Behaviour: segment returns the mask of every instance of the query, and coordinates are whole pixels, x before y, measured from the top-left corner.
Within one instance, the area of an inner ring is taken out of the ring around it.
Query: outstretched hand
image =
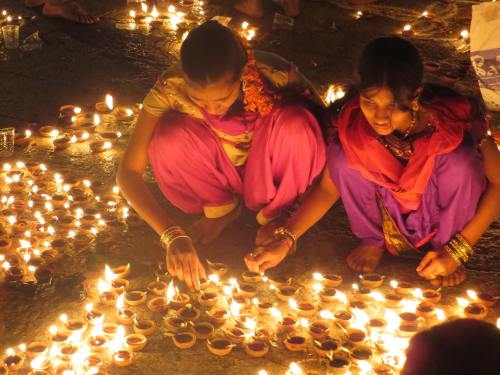
[[[167,251],[166,257],[166,261],[168,272],[173,276],[185,282],[188,287],[191,291],[200,290],[200,279],[206,279],[206,272],[198,256],[197,252],[189,238],[179,238],[172,243]]]
[[[433,250],[428,252],[421,261],[416,270],[420,276],[426,279],[431,280],[441,276],[447,276],[455,272],[455,271],[460,265],[455,260],[445,249],[438,251]]]
[[[278,265],[287,255],[290,250],[291,245],[291,241],[275,239],[273,240],[275,241],[269,242],[265,245],[259,246],[252,252],[248,253],[244,258],[245,263],[250,271],[262,273],[269,269]]]

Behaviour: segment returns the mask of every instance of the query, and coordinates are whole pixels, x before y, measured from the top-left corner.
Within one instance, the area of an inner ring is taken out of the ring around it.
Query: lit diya
[[[3,365],[7,368],[7,371],[16,371],[22,368],[24,363],[24,356],[21,355],[16,353],[12,348],[8,348],[10,349],[7,349],[7,354],[3,361]]]
[[[347,342],[351,344],[352,346],[356,346],[361,344],[364,343],[367,337],[365,331],[362,330],[357,328],[348,328],[345,333],[346,338]]]
[[[41,342],[32,342],[26,347],[26,351],[25,352],[27,357],[33,358],[44,355],[48,352],[48,347],[45,343]]]
[[[243,271],[242,277],[245,282],[252,283],[256,283],[261,282],[263,278],[263,274],[256,272],[249,271],[245,271],[244,273]]]
[[[223,308],[216,308],[211,310],[206,312],[206,313],[216,324],[220,325],[224,324],[227,320],[229,316],[229,311]]]
[[[328,367],[328,373],[337,375],[338,374],[345,374],[348,369],[349,369],[351,365],[351,361],[348,359],[342,356],[336,356],[336,355],[329,358]]]
[[[282,301],[287,302],[296,295],[296,294],[298,290],[296,287],[290,286],[284,286],[279,288],[275,289],[275,294],[278,299]]]
[[[423,301],[436,304],[437,303],[440,301],[442,296],[440,292],[436,290],[431,289],[427,289],[422,292],[422,299]]]
[[[228,272],[229,268],[226,264],[220,263],[214,263],[207,260],[207,263],[211,272],[210,273],[217,275],[219,278],[223,276]]]
[[[80,143],[85,141],[89,139],[90,137],[90,135],[88,131],[87,130],[77,129],[78,130],[74,130],[71,134],[71,140],[75,143]]]
[[[90,143],[90,148],[93,153],[100,153],[109,150],[113,147],[113,143],[109,141],[94,141]]]
[[[180,349],[188,349],[192,348],[195,345],[196,341],[196,335],[190,332],[181,332],[183,333],[178,333],[172,336],[172,339],[174,343],[174,345]]]
[[[208,307],[212,307],[216,305],[218,300],[218,296],[217,293],[213,292],[204,292],[200,294],[198,298],[198,302],[203,306]]]
[[[141,334],[132,334],[125,337],[125,343],[126,347],[135,352],[140,351],[145,347],[147,343],[147,337]]]
[[[255,285],[246,283],[240,283],[238,287],[238,294],[245,297],[250,298],[254,297],[257,293],[257,288]]]
[[[332,288],[325,288],[321,290],[319,294],[320,298],[321,301],[326,303],[335,302],[336,300],[335,295],[336,297],[336,289]]]
[[[113,339],[116,335],[118,331],[118,327],[120,327],[115,323],[106,323],[102,325],[102,330],[107,339]]]
[[[108,342],[107,338],[103,335],[97,334],[96,335],[92,335],[87,339],[87,343],[90,348],[92,352],[101,352],[105,350]]]
[[[215,330],[214,326],[211,323],[207,322],[197,322],[191,326],[191,331],[195,334],[197,339],[200,340],[211,338]]]
[[[150,311],[155,312],[164,311],[168,311],[168,300],[164,297],[155,297],[147,302],[147,306]]]
[[[252,357],[262,357],[266,355],[269,351],[270,347],[269,343],[262,341],[252,340],[254,341],[245,342],[244,347],[245,352]]]
[[[395,292],[400,295],[405,296],[411,295],[411,294],[415,287],[414,286],[412,283],[405,281],[399,281],[401,282],[397,282],[397,286],[395,288]]]
[[[316,340],[320,340],[324,339],[328,336],[329,330],[329,324],[327,321],[319,320],[321,321],[316,321],[310,324],[309,327],[309,332],[312,338]]]
[[[132,363],[134,355],[132,351],[124,349],[121,349],[114,353],[113,352],[112,363],[115,365],[119,367],[124,367],[128,366]]]
[[[186,320],[173,316],[165,316],[163,319],[164,325],[169,332],[173,332],[176,333],[185,330],[188,324]]]
[[[360,275],[360,281],[361,283],[364,287],[372,289],[380,287],[383,283],[385,277],[384,276],[377,273],[370,273],[366,274]]]
[[[245,331],[241,328],[237,327],[233,327],[231,328],[223,330],[225,335],[232,344],[238,344],[243,342],[245,338]]]
[[[180,317],[188,321],[195,321],[199,319],[200,315],[200,310],[190,305],[187,305],[179,310],[178,313],[179,317]]]
[[[427,319],[433,317],[435,313],[435,305],[429,302],[421,302],[416,308],[416,314],[419,316]]]
[[[129,291],[125,293],[125,303],[130,306],[135,306],[143,304],[146,300],[147,296],[145,292],[141,291]]]
[[[62,150],[66,149],[73,143],[70,137],[66,136],[62,136],[64,137],[60,137],[53,140],[53,144],[56,150]]]
[[[295,352],[297,352],[305,350],[307,346],[307,342],[306,337],[303,336],[298,334],[294,334],[289,336],[284,339],[283,343],[286,348],[290,351]]]
[[[314,350],[320,357],[324,357],[325,358],[340,351],[341,350],[341,346],[339,342],[333,339],[329,338],[326,339],[322,341],[315,340],[314,343]]]
[[[335,322],[339,324],[343,327],[348,327],[353,319],[353,316],[349,311],[345,310],[341,310],[343,311],[338,311],[334,314],[335,320]]]
[[[47,125],[40,127],[39,130],[38,130],[41,136],[47,138],[55,138],[59,135],[59,131],[57,127],[50,125]]]
[[[145,336],[151,335],[155,331],[156,327],[156,323],[152,320],[148,319],[142,319],[140,320],[135,320],[134,323],[134,332],[138,334],[141,334]]]
[[[325,286],[333,288],[335,288],[341,285],[343,281],[343,280],[342,276],[336,274],[332,274],[331,273],[323,275],[323,279],[322,282]]]
[[[207,340],[207,347],[210,352],[214,354],[219,356],[223,356],[228,354],[232,351],[233,345],[230,341],[224,338],[213,338],[215,339],[211,339]]]
[[[134,114],[133,110],[125,107],[117,107],[114,112],[114,114],[117,120],[124,120],[128,119]]]
[[[372,358],[373,353],[370,347],[366,345],[360,345],[358,346],[353,348],[351,352],[351,358],[356,361],[368,361]]]
[[[488,314],[488,308],[482,304],[480,303],[469,303],[464,309],[464,314],[466,318],[482,320],[485,319]]]
[[[379,332],[383,332],[385,329],[387,325],[387,323],[385,319],[379,318],[371,318],[369,321],[368,325],[371,331]]]
[[[31,131],[28,130],[23,133],[15,133],[14,142],[15,145],[18,146],[23,147],[28,145],[32,142]]]
[[[317,310],[316,306],[311,302],[307,301],[302,301],[297,303],[297,309],[298,315],[303,317],[307,317],[311,316],[315,314]]]
[[[292,282],[292,278],[288,278],[283,276],[275,275],[277,276],[270,276],[268,279],[269,283],[274,286],[278,288],[281,287],[288,285],[290,285]]]

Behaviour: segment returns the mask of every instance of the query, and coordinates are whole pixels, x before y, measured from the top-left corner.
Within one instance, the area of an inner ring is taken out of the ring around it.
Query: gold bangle
[[[190,238],[183,229],[179,226],[170,226],[163,232],[160,238],[160,241],[163,247],[167,250],[168,250],[172,243],[176,240],[182,238],[186,238],[190,239]]]
[[[455,260],[457,264],[462,265],[463,265],[461,259],[452,248],[447,245],[445,245],[444,248],[451,257]]]
[[[297,246],[297,236],[290,231],[285,227],[279,227],[274,230],[274,234],[275,238],[279,240],[289,239],[293,242],[289,249],[287,255],[289,254],[293,254],[296,250]]]

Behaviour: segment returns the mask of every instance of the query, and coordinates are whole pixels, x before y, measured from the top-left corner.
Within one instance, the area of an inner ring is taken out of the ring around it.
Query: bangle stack
[[[444,247],[445,249],[452,257],[458,264],[465,265],[469,260],[473,253],[473,249],[471,244],[459,233],[457,233]]]
[[[292,254],[296,251],[297,245],[297,236],[287,229],[287,228],[283,227],[279,227],[274,230],[274,235],[276,239],[281,240],[289,239],[293,242],[289,249],[288,254]]]
[[[174,241],[180,238],[185,238],[190,239],[190,238],[186,233],[180,226],[175,226],[175,225],[167,228],[162,234],[160,238],[161,243],[163,248],[167,250],[171,245]]]

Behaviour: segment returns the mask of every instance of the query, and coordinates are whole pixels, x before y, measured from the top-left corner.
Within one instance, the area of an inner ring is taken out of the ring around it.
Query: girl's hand
[[[276,219],[260,227],[257,233],[255,242],[258,247],[262,246],[266,246],[270,244],[276,240],[274,233],[275,229],[279,227],[284,225],[285,221],[284,219]]]
[[[252,252],[247,254],[244,258],[245,263],[250,271],[262,273],[269,269],[278,265],[287,255],[292,245],[291,240],[280,240],[274,239],[274,241],[264,246],[259,246]]]
[[[185,282],[188,287],[191,291],[199,290],[200,286],[200,279],[206,279],[206,273],[204,268],[192,243],[191,239],[187,238],[179,238],[172,243],[167,251],[166,258],[167,269],[171,275]]]
[[[460,266],[450,254],[445,250],[443,249],[439,251],[429,251],[424,257],[418,266],[416,270],[420,276],[429,280],[435,279],[440,276],[447,276],[452,274]]]

